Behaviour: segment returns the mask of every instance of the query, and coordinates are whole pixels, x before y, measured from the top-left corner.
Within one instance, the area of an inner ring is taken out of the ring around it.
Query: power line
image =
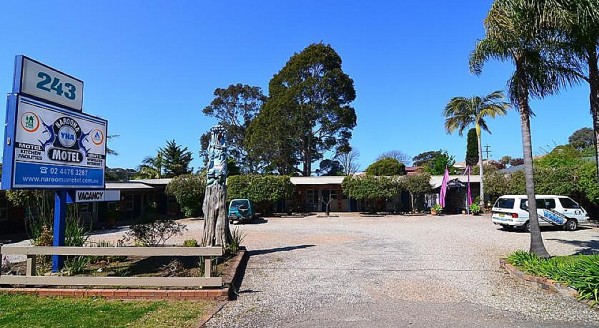
[[[486,154],[486,159],[488,160],[490,158],[490,154],[492,151],[488,149],[492,146],[488,145],[485,145],[485,150],[482,152]]]

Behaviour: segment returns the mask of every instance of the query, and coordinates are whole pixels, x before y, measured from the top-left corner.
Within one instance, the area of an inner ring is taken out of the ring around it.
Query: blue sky
[[[359,160],[362,170],[384,151],[399,150],[412,157],[428,150],[447,150],[459,162],[465,157],[466,137],[445,134],[442,109],[453,96],[485,95],[495,90],[503,90],[513,68],[509,63],[489,62],[480,77],[470,74],[467,60],[477,40],[484,35],[483,21],[491,5],[491,0],[447,1],[294,1],[111,1],[31,1],[9,0],[3,2],[0,20],[3,41],[0,45],[0,90],[11,92],[15,55],[23,54],[85,81],[84,112],[108,119],[108,134],[120,135],[108,144],[121,155],[108,157],[108,167],[136,168],[146,156],[152,156],[171,139],[188,148],[194,155],[193,167],[200,167],[198,137],[216,123],[214,119],[204,116],[201,111],[213,98],[214,89],[238,83],[260,86],[267,94],[269,79],[282,68],[290,57],[312,43],[322,42],[331,45],[342,58],[344,71],[354,80],[357,97],[354,103],[358,119],[351,143],[360,153]],[[587,85],[581,85],[546,99],[532,102],[533,111],[537,114],[532,120],[533,154],[539,155],[566,141],[576,129],[591,126]],[[498,159],[503,156],[522,157],[520,126],[518,112],[511,110],[508,115],[488,121],[492,134],[483,133],[483,144],[490,146],[491,158]]]

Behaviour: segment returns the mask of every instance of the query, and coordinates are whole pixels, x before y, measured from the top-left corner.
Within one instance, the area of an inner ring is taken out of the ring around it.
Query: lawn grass
[[[509,263],[519,268],[520,270],[529,274],[548,278],[561,283],[564,283],[578,291],[579,295],[579,299],[590,301],[592,306],[599,304],[599,254],[591,255],[558,256],[547,259],[541,258],[533,254],[523,251],[516,251],[510,255],[507,259]]]
[[[214,303],[206,301],[132,301],[108,300],[101,298],[77,298],[39,297],[28,295],[19,295],[0,293],[0,327],[121,327],[193,327],[197,325],[200,319]]]

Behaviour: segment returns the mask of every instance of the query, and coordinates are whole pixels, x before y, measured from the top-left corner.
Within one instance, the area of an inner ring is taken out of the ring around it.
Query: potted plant
[[[475,203],[473,203],[469,206],[470,212],[471,214],[475,215],[479,215],[481,213],[481,209],[479,204]]]
[[[440,215],[442,212],[443,208],[440,204],[436,204],[431,207],[431,214],[434,215]]]

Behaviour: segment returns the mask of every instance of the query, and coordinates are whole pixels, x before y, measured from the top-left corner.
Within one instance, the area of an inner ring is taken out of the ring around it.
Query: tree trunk
[[[217,183],[206,187],[205,197],[203,202],[204,222],[204,231],[201,246],[219,246],[226,248],[230,245],[232,238],[227,215],[226,196],[226,186]]]
[[[599,73],[597,51],[598,50],[594,47],[588,49],[588,59],[589,76],[590,96],[589,94],[590,102],[590,110],[593,122],[594,137],[594,141],[596,153],[597,181],[599,185]]]
[[[485,208],[484,196],[483,175],[483,165],[482,148],[481,133],[480,126],[477,122],[476,126],[477,140],[477,141],[479,157],[479,169],[480,184],[479,182],[480,189],[479,198],[479,203],[481,210]]]
[[[522,140],[525,174],[526,192],[528,199],[528,206],[531,242],[529,252],[537,255],[543,258],[549,258],[550,256],[544,245],[540,229],[538,218],[535,194],[535,189],[533,175],[532,145],[530,127],[530,110],[528,102],[528,91],[525,86],[521,85],[518,91],[518,106],[520,111],[521,127]],[[520,78],[522,84],[526,79]],[[516,61],[517,70],[518,72],[518,61]]]

